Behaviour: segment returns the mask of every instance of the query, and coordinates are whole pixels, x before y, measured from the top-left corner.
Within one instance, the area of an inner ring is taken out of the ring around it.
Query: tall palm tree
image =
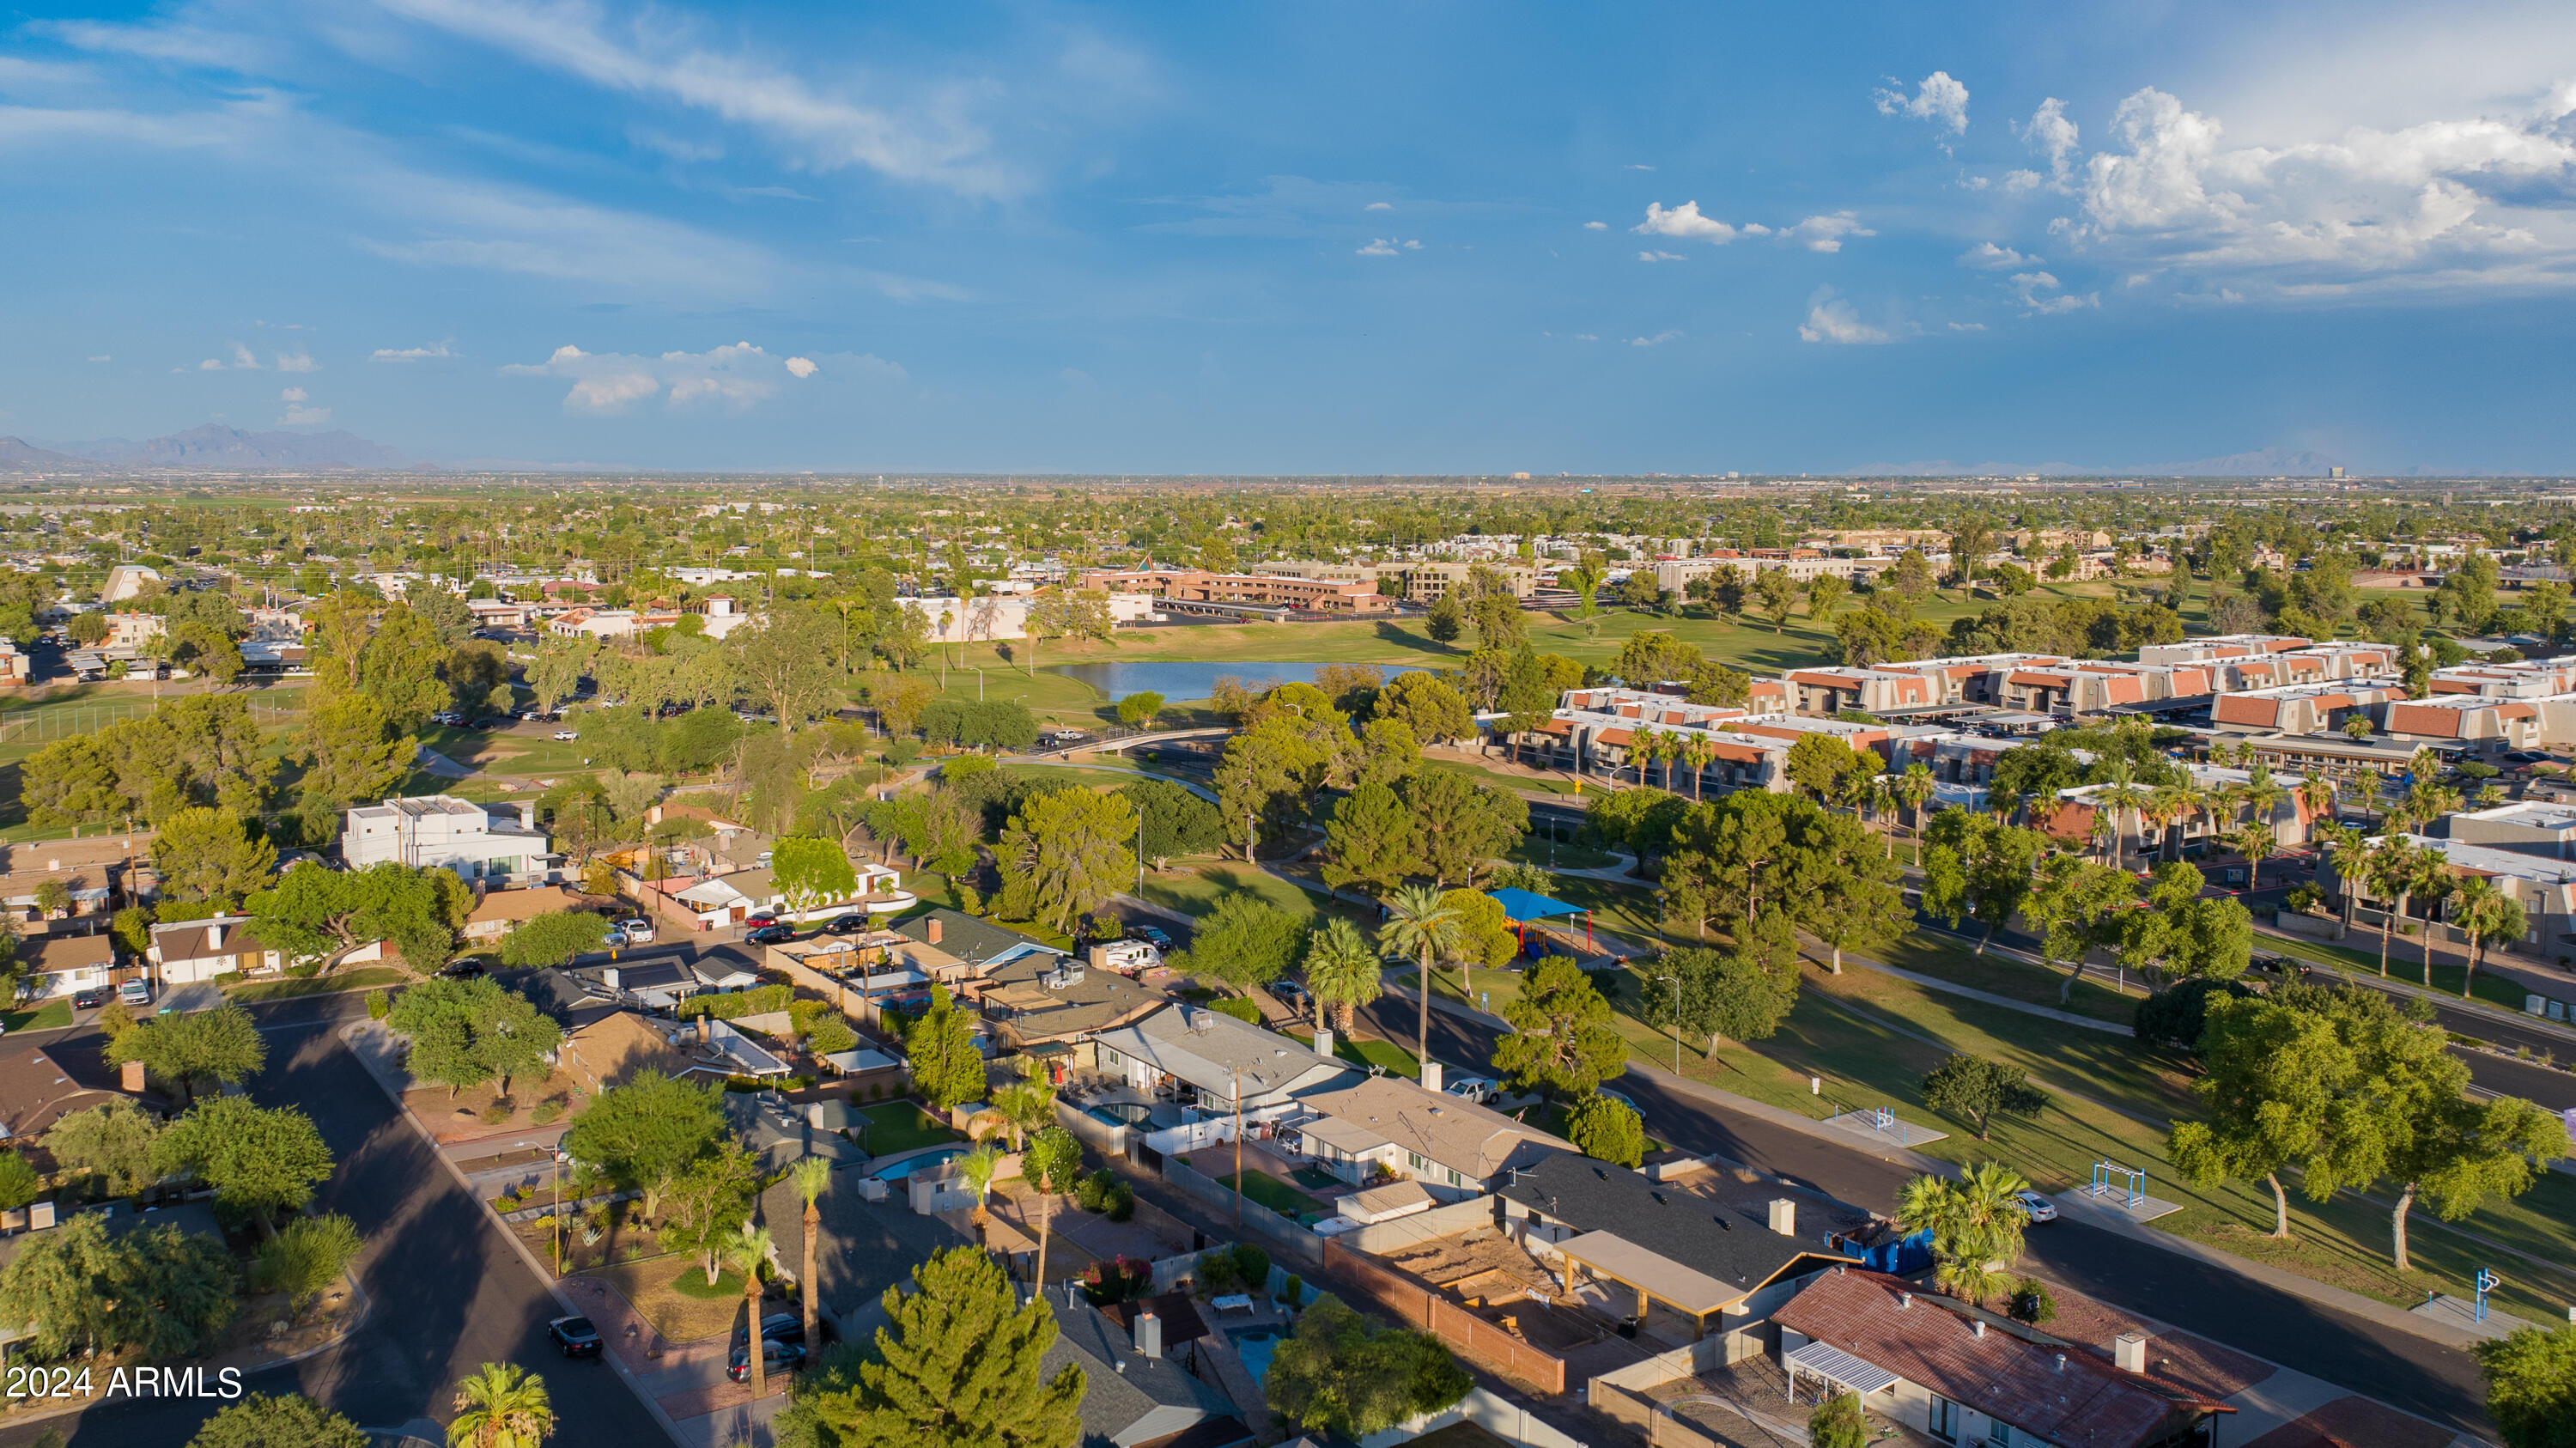
[[[1053,1197],[1075,1190],[1081,1174],[1081,1147],[1078,1139],[1068,1130],[1059,1126],[1039,1132],[1023,1157],[1023,1175],[1036,1191],[1039,1216],[1038,1248],[1034,1283],[1036,1295],[1043,1295]]]
[[[2149,801],[2149,793],[2136,782],[2134,768],[2127,758],[2113,760],[2106,774],[2104,785],[2096,794],[2096,800],[2112,814],[2115,863],[2125,867],[2127,851],[2127,834],[2121,823],[2132,813],[2142,810]]]
[[[989,1221],[986,1198],[1000,1166],[1003,1153],[989,1142],[980,1145],[956,1160],[956,1166],[967,1187],[973,1192],[975,1199],[974,1220],[980,1232]]]
[[[1910,765],[1895,785],[1897,797],[1910,811],[1916,867],[1921,865],[1923,823],[1922,810],[1937,791],[1937,780],[1930,768],[1918,762]]]
[[[1383,995],[1381,961],[1356,926],[1345,917],[1332,916],[1310,934],[1305,966],[1307,987],[1319,1009],[1333,1012],[1335,1023],[1345,1039],[1351,1034],[1357,1010]]]
[[[1716,756],[1716,742],[1703,731],[1694,731],[1682,736],[1680,747],[1682,760],[1693,774],[1693,796],[1695,802],[1704,798],[1704,771]]]
[[[2264,765],[2258,761],[2250,764],[2247,781],[2234,787],[2233,794],[2238,802],[2248,808],[2253,821],[2269,827],[2286,794]]]
[[[2402,916],[2413,887],[2418,851],[2401,832],[2374,837],[2360,861],[2370,893],[2389,903],[2383,907],[2380,959],[2380,975],[2387,978],[2392,929]]]
[[[1897,776],[1881,772],[1866,776],[1866,786],[1870,813],[1883,837],[1886,857],[1893,860],[1893,813],[1896,796]]]
[[[2230,846],[2246,860],[2248,867],[2248,894],[2260,888],[2259,872],[2261,863],[2276,852],[2278,841],[2268,820],[2245,822],[2228,832],[2227,839]]]
[[[769,1256],[773,1244],[770,1231],[746,1220],[727,1244],[727,1254],[742,1273],[748,1318],[747,1361],[753,1401],[757,1402],[767,1396],[761,1321],[762,1286],[758,1272]]]
[[[1045,1075],[1046,1068],[1034,1058],[1024,1055],[1016,1058],[1021,1078],[993,1092],[993,1105],[1009,1133],[1014,1152],[1024,1149],[1028,1137],[1055,1120],[1056,1089]]]
[[[2006,1270],[2020,1257],[2028,1216],[2015,1197],[2029,1186],[2026,1180],[1999,1163],[1989,1162],[1970,1168],[1957,1182],[1928,1175],[1909,1180],[1901,1191],[1897,1221],[1907,1231],[1931,1229],[1936,1260],[1936,1282],[1945,1291],[1973,1304],[1993,1292],[2000,1281],[1999,1264]]]
[[[819,1343],[816,1326],[819,1291],[816,1256],[820,1225],[819,1201],[828,1189],[832,1167],[829,1158],[810,1156],[799,1160],[790,1167],[789,1178],[803,1204],[802,1227],[803,1232],[801,1289],[803,1322],[807,1343]]]
[[[2437,849],[2420,849],[2411,878],[2412,894],[2425,899],[2428,903],[2422,940],[2422,985],[2431,987],[2430,962],[2435,932],[2440,922],[2442,901],[2456,887],[2457,877],[2451,869],[2445,853]]]
[[[2525,931],[2526,921],[2520,904],[2496,886],[2490,877],[2473,874],[2462,881],[2452,908],[2453,919],[2468,936],[2468,950],[2461,993],[2463,999],[2469,999],[2475,970],[2482,959],[2482,942],[2499,937],[2519,937]]]
[[[551,1432],[556,1422],[543,1378],[509,1362],[485,1363],[477,1373],[458,1382],[453,1403],[459,1412],[446,1431],[449,1448],[537,1448]]]
[[[1447,905],[1438,889],[1418,884],[1401,886],[1383,901],[1388,917],[1378,930],[1380,951],[1386,955],[1419,960],[1420,1010],[1418,1037],[1418,1059],[1428,1062],[1428,1025],[1434,961],[1456,946],[1464,931],[1464,920],[1455,908]]]
[[[2338,795],[2334,783],[2320,775],[2308,775],[2296,786],[2295,794],[2306,807],[2311,821],[2332,820],[2335,814]]]

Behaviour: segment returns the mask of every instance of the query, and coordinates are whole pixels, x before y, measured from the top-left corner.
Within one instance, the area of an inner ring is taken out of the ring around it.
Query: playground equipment
[[[2492,1290],[2501,1285],[2503,1280],[2500,1275],[2491,1269],[2480,1268],[2474,1280],[2476,1288],[2473,1315],[2474,1320],[2482,1323],[2487,1320],[2489,1308],[2489,1295]]]
[[[2145,1187],[2147,1175],[2145,1170],[2123,1166],[2107,1160],[2100,1160],[2094,1164],[2091,1183],[2086,1194],[2096,1199],[2116,1194],[2125,1195],[2125,1206],[2132,1211],[2139,1209],[2147,1200]]]

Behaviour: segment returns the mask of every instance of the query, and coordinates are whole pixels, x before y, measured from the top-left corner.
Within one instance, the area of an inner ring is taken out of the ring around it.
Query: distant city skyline
[[[0,162],[10,182],[11,345],[0,353],[0,433],[43,443],[172,435],[200,425],[350,433],[433,462],[755,470],[1355,474],[2143,470],[2238,459],[2343,464],[2357,473],[2576,473],[2565,342],[2576,306],[2576,13],[2563,6],[2001,6],[1954,13],[1890,4],[1741,13],[1702,8],[957,6],[879,14],[791,7],[386,0],[354,6],[191,0],[155,6],[39,6],[0,41]]]

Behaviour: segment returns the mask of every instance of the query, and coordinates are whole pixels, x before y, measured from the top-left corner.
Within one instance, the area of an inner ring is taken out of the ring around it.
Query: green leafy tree
[[[1058,1334],[1053,1307],[1042,1293],[1024,1304],[996,1262],[977,1249],[961,1247],[939,1252],[913,1270],[913,1291],[890,1287],[881,1300],[889,1322],[875,1331],[874,1352],[859,1362],[850,1385],[800,1394],[778,1423],[783,1442],[803,1433],[808,1441],[844,1448],[912,1448],[925,1444],[975,1444],[985,1448],[1066,1448],[1081,1437],[1079,1410],[1086,1387],[1082,1369],[1070,1363],[1048,1378],[1040,1362]]]
[[[1438,885],[1474,885],[1497,857],[1506,853],[1528,830],[1528,807],[1516,794],[1476,782],[1464,773],[1431,769],[1406,780],[1400,793],[1402,800],[1420,827],[1422,866]]]
[[[1727,950],[1699,947],[1666,949],[1649,973],[1640,1013],[1652,1024],[1673,1023],[1675,1029],[1707,1036],[1707,1054],[1713,1057],[1721,1040],[1751,1042],[1771,1038],[1796,1004],[1799,981],[1793,940],[1784,944],[1777,937],[1786,931],[1746,925],[1738,926],[1738,946]]]
[[[1641,1116],[1626,1103],[1597,1093],[1580,1099],[1567,1114],[1567,1135],[1586,1156],[1634,1169],[1641,1163],[1646,1144]]]
[[[1268,1405],[1300,1430],[1355,1440],[1455,1405],[1473,1387],[1473,1380],[1437,1338],[1408,1329],[1380,1327],[1328,1294],[1301,1311],[1292,1334],[1277,1345],[1264,1383]]]
[[[1215,909],[1198,924],[1191,946],[1173,955],[1174,968],[1219,982],[1244,993],[1280,978],[1292,963],[1305,932],[1304,922],[1250,892],[1237,892],[1221,897]]]
[[[28,1205],[41,1193],[43,1185],[41,1177],[19,1152],[13,1150],[0,1150],[0,1209],[17,1209]]]
[[[503,964],[520,967],[565,965],[578,955],[601,950],[605,932],[601,917],[586,911],[561,910],[542,913],[527,920],[504,936],[498,951]]]
[[[903,1032],[907,1066],[915,1091],[936,1110],[944,1112],[963,1104],[984,1098],[986,1086],[985,1063],[975,1044],[972,1015],[958,1005],[943,986],[933,985],[929,1008],[906,1024]]]
[[[1808,1428],[1811,1448],[1867,1448],[1873,1437],[1858,1394],[1843,1391],[1829,1397],[1811,1412]]]
[[[301,737],[306,766],[301,785],[308,841],[319,841],[337,828],[336,812],[350,805],[386,796],[407,776],[418,743],[412,735],[396,728],[380,704],[366,695],[346,694],[324,699],[309,711]]]
[[[1123,786],[1117,791],[1142,818],[1142,854],[1159,868],[1172,858],[1216,853],[1225,839],[1224,819],[1215,806],[1175,782],[1147,779]]]
[[[1442,592],[1430,605],[1425,622],[1426,633],[1435,641],[1446,644],[1455,642],[1462,634],[1467,622],[1467,611],[1454,588]]]
[[[2285,1240],[2291,1232],[2288,1198],[2279,1176],[2283,1168],[2317,1162],[2332,1175],[2327,1156],[2333,1147],[2339,1099],[2352,1092],[2359,1063],[2328,1015],[2264,999],[2219,997],[2209,998],[2198,1046],[2205,1074],[2192,1085],[2208,1119],[2175,1123],[2170,1132],[2171,1159],[2186,1177],[2205,1187],[2230,1178],[2264,1181],[2273,1194],[2277,1214],[2272,1237]]]
[[[340,1279],[361,1248],[363,1241],[348,1217],[335,1213],[295,1219],[262,1244],[252,1271],[253,1284],[260,1290],[286,1293],[296,1314],[307,1312],[332,1283]]]
[[[1840,975],[1843,950],[1881,950],[1911,928],[1904,906],[1900,867],[1855,816],[1814,811],[1792,820],[1785,857],[1788,913],[1829,948],[1831,972]]]
[[[418,734],[430,715],[448,704],[449,693],[440,671],[448,649],[432,623],[402,603],[385,608],[374,633],[360,652],[357,691],[375,703],[395,729],[406,734]]]
[[[2546,1329],[2527,1326],[2499,1340],[2480,1342],[2474,1349],[2485,1381],[2488,1412],[2508,1448],[2576,1448],[2576,1325]]]
[[[1116,713],[1121,722],[1131,727],[1152,730],[1157,719],[1166,711],[1166,702],[1163,696],[1155,691],[1143,690],[1127,695],[1119,701]]]
[[[234,1314],[239,1274],[221,1240],[164,1226],[145,1227],[110,1240],[101,1213],[77,1213],[58,1228],[28,1239],[0,1275],[0,1316],[27,1327],[34,1355],[51,1360],[86,1351],[132,1351],[147,1357],[189,1357],[206,1350]]]
[[[189,1170],[214,1189],[218,1203],[254,1221],[271,1234],[279,1212],[301,1210],[311,1199],[314,1187],[331,1176],[335,1160],[310,1117],[292,1107],[262,1108],[245,1097],[218,1096],[198,1103],[164,1129],[156,1144],[156,1164],[165,1170]]]
[[[604,1091],[574,1121],[561,1140],[564,1151],[574,1159],[598,1168],[620,1187],[643,1192],[645,1216],[658,1217],[662,1197],[691,1164],[729,1136],[718,1085],[686,1082],[647,1070],[626,1084]]]
[[[1416,739],[1427,745],[1465,739],[1474,733],[1473,715],[1464,696],[1442,676],[1426,671],[1410,671],[1396,675],[1379,693],[1374,709],[1380,718],[1404,723]]]
[[[857,887],[857,875],[842,846],[835,840],[792,834],[776,840],[772,852],[772,878],[791,908],[802,913],[852,899]]]
[[[370,1438],[350,1419],[296,1394],[271,1395],[253,1392],[225,1406],[201,1426],[186,1448],[368,1448]]]
[[[698,1256],[708,1288],[716,1286],[728,1244],[750,1220],[753,1199],[760,1183],[759,1163],[752,1153],[738,1142],[726,1141],[696,1159],[676,1180],[662,1200],[660,1243],[668,1250]]]
[[[1979,1302],[1995,1291],[2000,1279],[1999,1266],[2007,1270],[2021,1255],[2028,1216],[2016,1198],[2029,1184],[2000,1163],[1974,1165],[1956,1180],[1927,1175],[1910,1179],[1901,1190],[1896,1221],[1906,1232],[1928,1229],[1933,1233],[1936,1280],[1943,1291],[1971,1302]]]
[[[459,1381],[452,1403],[457,1412],[447,1429],[448,1448],[538,1448],[556,1427],[556,1417],[542,1376],[531,1373],[511,1362],[486,1363],[474,1374]]]
[[[1616,1027],[1613,1008],[1574,961],[1558,955],[1542,962],[1526,979],[1518,996],[1504,1007],[1503,1016],[1513,1030],[1498,1041],[1492,1062],[1497,1071],[1509,1077],[1517,1089],[1543,1091],[1561,1098],[1582,1097],[1625,1069],[1626,1041]]]
[[[1954,1053],[1939,1067],[1924,1077],[1920,1087],[1927,1106],[1973,1124],[1978,1140],[1988,1140],[1993,1119],[1998,1113],[2033,1118],[2049,1104],[2046,1094],[2030,1084],[2026,1073],[2018,1068],[1968,1054]]]
[[[1078,915],[1093,911],[1132,882],[1139,864],[1132,848],[1138,833],[1136,815],[1123,797],[1076,785],[1032,795],[1006,824],[996,856],[1004,881],[1001,911],[1007,919],[1043,919],[1061,932]]]
[[[1355,885],[1381,895],[1402,882],[1407,876],[1428,870],[1421,857],[1422,834],[1419,822],[1394,789],[1384,783],[1362,783],[1336,804],[1327,831],[1327,858],[1321,870],[1326,883],[1337,889]]]
[[[839,692],[839,680],[831,662],[839,631],[838,622],[805,605],[782,605],[771,609],[755,626],[734,629],[724,640],[724,650],[743,689],[790,733],[808,721]]]
[[[1521,949],[1505,907],[1486,892],[1469,889],[1453,889],[1443,893],[1442,900],[1458,914],[1458,938],[1451,948],[1448,956],[1462,967],[1462,992],[1472,997],[1474,993],[1472,969],[1479,966],[1497,970],[1508,964]]]
[[[228,810],[194,807],[176,811],[162,822],[153,844],[153,858],[166,890],[180,901],[212,901],[230,907],[266,884],[275,867],[275,846],[250,834],[240,817]]]
[[[153,1163],[154,1150],[161,1128],[157,1118],[130,1099],[118,1098],[86,1111],[67,1114],[56,1121],[44,1138],[46,1149],[61,1169],[91,1174],[101,1179],[109,1193],[121,1196],[135,1195],[156,1180],[159,1174]],[[25,1205],[7,1201],[5,1192],[0,1192],[0,1206]]]
[[[1260,824],[1266,819],[1278,828],[1302,817],[1330,762],[1326,748],[1300,731],[1290,718],[1272,715],[1229,740],[1214,777],[1219,806],[1230,825],[1241,821],[1246,861],[1252,860]]]
[[[235,1084],[264,1068],[267,1045],[247,1012],[237,1005],[229,1004],[214,1009],[154,1018],[116,1036],[106,1048],[111,1062],[140,1061],[151,1076],[180,1087],[184,1101],[192,1101],[195,1084],[203,1079]]]

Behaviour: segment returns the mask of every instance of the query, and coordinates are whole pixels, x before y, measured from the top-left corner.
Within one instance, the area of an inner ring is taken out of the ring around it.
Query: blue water
[[[1257,1384],[1263,1383],[1279,1337],[1276,1330],[1269,1328],[1253,1328],[1231,1334],[1239,1359]]]
[[[898,1161],[875,1173],[878,1178],[888,1181],[900,1180],[918,1171],[938,1166],[967,1153],[965,1147],[936,1150]]]
[[[1139,661],[1058,665],[1049,670],[1085,683],[1116,700],[1146,690],[1175,701],[1212,698],[1217,678],[1228,676],[1239,678],[1256,691],[1284,682],[1311,683],[1322,664],[1314,662],[1285,662]]]
[[[1086,1114],[1107,1125],[1114,1127],[1124,1126],[1142,1128],[1150,1123],[1150,1108],[1134,1103],[1117,1103],[1105,1106],[1095,1106],[1086,1109]]]

